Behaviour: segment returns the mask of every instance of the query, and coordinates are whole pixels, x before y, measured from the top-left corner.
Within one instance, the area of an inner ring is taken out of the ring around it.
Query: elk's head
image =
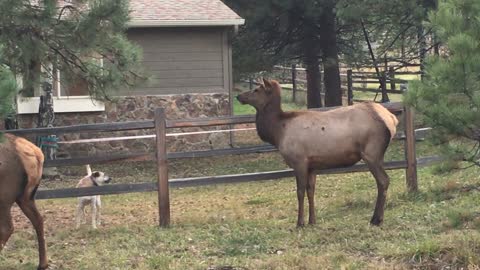
[[[245,92],[237,96],[240,103],[244,104],[248,104],[254,107],[257,111],[263,109],[265,106],[273,101],[280,101],[280,86],[277,81],[263,79],[263,83],[260,83],[255,89],[251,91]]]

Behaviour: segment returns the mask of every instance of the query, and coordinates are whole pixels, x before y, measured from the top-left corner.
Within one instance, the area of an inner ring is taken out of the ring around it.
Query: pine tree
[[[13,113],[14,109],[12,105],[13,105],[13,100],[17,91],[17,84],[12,72],[5,66],[0,64],[0,119],[4,119]],[[0,59],[2,58],[1,47],[0,48]],[[0,131],[0,143],[2,139],[2,134]]]
[[[284,63],[286,59],[303,61],[307,69],[307,104],[309,108],[318,107],[322,105],[320,93],[320,74],[319,65],[321,61],[324,67],[325,101],[325,106],[340,106],[342,101],[341,95],[339,65],[339,55],[337,45],[336,16],[335,12],[336,0],[307,1],[277,0],[262,1],[242,0],[225,0],[238,12],[246,19],[247,24],[245,30],[239,34],[240,42],[236,48],[241,50],[240,58],[246,57],[252,60],[241,62],[249,64],[258,60],[260,64],[252,67],[262,68],[266,64],[273,63],[283,58]],[[268,57],[257,57],[260,51]]]
[[[0,65],[0,119],[3,119],[14,113],[13,100],[17,91],[17,84],[15,79],[12,73],[7,67]],[[0,135],[1,137],[1,132]]]
[[[320,82],[318,66],[321,62],[324,66],[325,102],[327,106],[342,105],[339,72],[339,59],[343,64],[373,67],[372,57],[367,49],[366,42],[362,27],[363,24],[376,48],[374,53],[377,60],[389,54],[391,60],[405,64],[420,62],[418,28],[426,17],[426,11],[434,8],[436,0],[363,0],[359,1],[343,0],[307,0],[303,1],[281,0],[256,1],[252,0],[223,0],[246,19],[246,24],[236,39],[234,46],[234,66],[237,71],[262,71],[274,65],[291,61],[304,63],[307,67],[307,90],[309,107],[317,107],[321,104],[319,89]]]
[[[138,73],[140,60],[140,50],[128,41],[125,36],[129,15],[128,0],[85,0],[69,1],[47,0],[1,0],[0,5],[0,45],[3,49],[3,55],[0,59],[0,65],[6,67],[17,77],[22,76],[22,93],[30,97],[34,88],[39,86],[41,78],[54,77],[52,70],[59,69],[62,73],[62,84],[81,79],[92,97],[99,99],[104,99],[108,97],[112,90],[133,86],[140,77]]]
[[[425,69],[426,74],[423,81],[412,84],[408,93],[405,97],[405,101],[415,107],[418,112],[423,116],[427,124],[433,128],[435,142],[441,145],[450,158],[458,160],[465,160],[480,165],[478,161],[480,152],[480,16],[480,0],[441,0],[437,11],[430,13],[429,17],[430,25],[434,30],[444,46],[444,51],[438,56],[432,56],[427,59]]]

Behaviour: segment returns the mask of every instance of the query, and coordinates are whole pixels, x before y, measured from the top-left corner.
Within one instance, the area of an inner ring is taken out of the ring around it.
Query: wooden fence
[[[397,78],[398,75],[420,75],[422,72],[402,72],[396,71],[392,68],[389,68],[388,72],[381,72],[380,76],[375,72],[366,72],[347,70],[347,95],[348,105],[353,104],[354,98],[354,91],[368,92],[372,92],[377,94],[381,94],[381,102],[390,102],[388,94],[402,94],[406,89],[406,85],[410,80]],[[368,87],[368,84],[378,84],[377,88]]]
[[[342,89],[346,92],[347,100],[349,105],[353,104],[353,101],[365,101],[360,99],[355,99],[354,95],[354,91],[369,92],[381,94],[380,102],[390,102],[388,94],[400,94],[404,92],[405,86],[411,80],[402,79],[397,77],[404,75],[421,75],[421,71],[398,71],[395,66],[385,66],[383,71],[378,74],[376,72],[364,71],[353,71],[352,69],[348,69],[345,73],[341,73],[340,77],[342,84]],[[279,79],[281,83],[287,83],[292,85],[292,102],[297,102],[297,93],[300,91],[306,91],[299,87],[300,84],[306,84],[306,80],[298,79],[299,72],[306,72],[305,68],[299,68],[294,63],[291,67],[275,66],[273,70],[281,70],[284,74],[274,79]],[[250,78],[250,89],[253,89],[253,85],[257,83]],[[378,87],[368,87],[369,84],[376,84]],[[410,65],[410,67],[414,67],[417,65]],[[322,72],[319,76],[323,76]],[[284,90],[288,90],[286,87]]]
[[[289,169],[285,170],[243,174],[214,176],[174,179],[169,179],[168,170],[168,160],[174,158],[201,157],[269,152],[276,150],[273,146],[267,145],[248,147],[202,151],[174,153],[167,153],[166,140],[167,130],[175,128],[186,128],[255,123],[255,116],[238,116],[211,118],[204,118],[189,120],[167,120],[163,109],[157,109],[153,120],[116,123],[69,126],[63,127],[10,130],[6,132],[18,135],[56,135],[68,133],[105,132],[144,129],[154,129],[156,136],[156,153],[135,153],[118,155],[98,156],[92,156],[81,158],[50,160],[45,162],[45,167],[58,166],[66,166],[104,163],[117,161],[136,160],[147,158],[156,158],[158,170],[158,178],[156,182],[150,182],[130,184],[115,184],[103,186],[82,188],[69,188],[50,190],[38,190],[36,199],[47,199],[99,195],[158,191],[159,218],[160,226],[165,227],[170,224],[170,210],[169,187],[206,185],[210,184],[227,183],[275,179],[294,176],[293,171]],[[417,159],[415,151],[415,132],[413,122],[413,114],[409,109],[405,109],[401,103],[388,103],[383,105],[392,112],[398,115],[403,112],[405,119],[405,129],[404,134],[396,137],[405,139],[405,160],[386,162],[385,166],[387,170],[400,169],[406,169],[406,183],[408,191],[414,191],[418,189],[416,173],[417,165],[427,165],[437,159],[433,157]],[[365,164],[359,164],[349,167],[316,171],[319,174],[334,174],[369,171]],[[316,110],[328,110],[333,108],[322,108]]]

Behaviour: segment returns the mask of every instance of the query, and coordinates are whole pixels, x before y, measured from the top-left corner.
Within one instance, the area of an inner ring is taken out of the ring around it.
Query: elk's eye
[[[254,91],[255,93],[258,92],[258,89],[255,89]]]

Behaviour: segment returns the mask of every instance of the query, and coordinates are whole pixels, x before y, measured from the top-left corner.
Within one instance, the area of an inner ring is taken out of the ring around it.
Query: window
[[[79,112],[85,112],[104,111],[105,107],[104,103],[99,101],[94,100],[89,96],[86,82],[81,78],[66,78],[66,74],[62,72],[60,68],[57,68],[50,64],[49,66],[42,66],[42,70],[47,74],[51,74],[52,80],[52,88],[54,100],[54,110],[56,113]],[[43,91],[40,88],[40,86],[36,86],[34,90],[33,97],[17,97],[17,112],[20,114],[33,114],[38,112],[40,101],[40,95],[43,95]],[[103,60],[99,59],[101,65],[103,66]]]

